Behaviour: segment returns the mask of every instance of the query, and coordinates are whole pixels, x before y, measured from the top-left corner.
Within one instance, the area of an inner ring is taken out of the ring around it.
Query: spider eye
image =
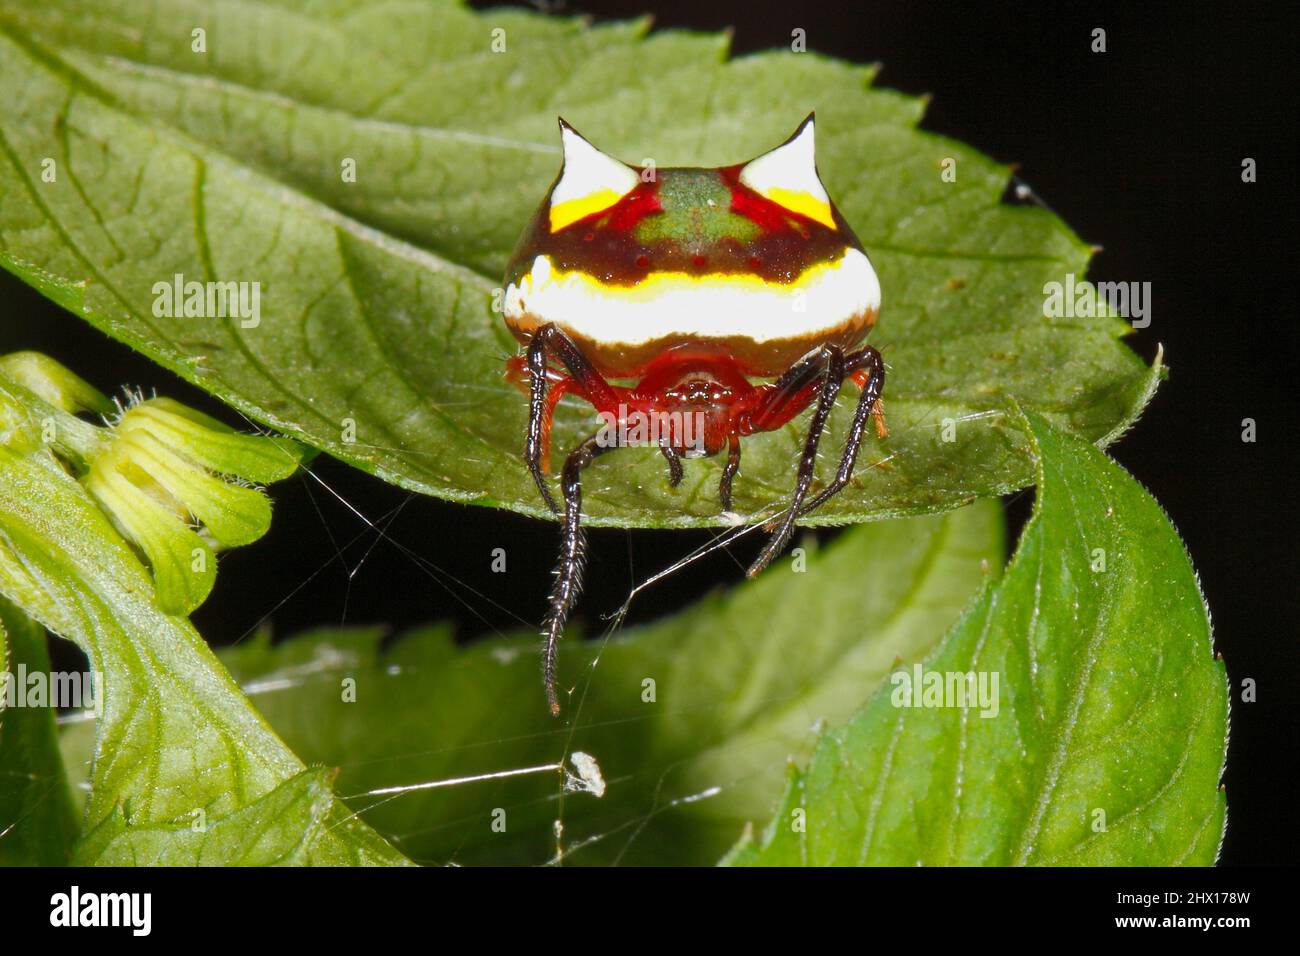
[[[600,151],[561,119],[561,130],[564,158],[561,174],[550,195],[549,221],[551,232],[556,232],[586,217],[610,207],[638,185],[640,177],[634,169]]]
[[[741,183],[773,202],[786,209],[814,220],[832,229],[836,228],[828,196],[816,170],[815,151],[814,115],[810,114],[791,137],[783,144],[746,164],[739,173]]]

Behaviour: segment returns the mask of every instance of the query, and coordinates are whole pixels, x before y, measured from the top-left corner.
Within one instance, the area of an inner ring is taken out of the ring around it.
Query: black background
[[[902,3],[806,4],[746,2],[663,3],[586,1],[557,8],[609,20],[654,11],[658,28],[734,29],[734,53],[788,45],[792,28],[804,28],[810,49],[860,62],[882,62],[878,85],[934,96],[923,127],[958,138],[1007,163],[1086,240],[1104,246],[1090,270],[1091,279],[1152,282],[1152,324],[1129,341],[1149,361],[1162,342],[1172,374],[1137,427],[1110,452],[1156,496],[1182,533],[1198,568],[1234,689],[1227,787],[1230,808],[1224,863],[1294,862],[1298,658],[1292,388],[1296,208],[1295,31],[1284,5],[1116,4],[1071,5]],[[365,525],[321,485],[306,477],[275,487],[277,519],[266,540],[224,556],[215,594],[194,618],[212,642],[228,644],[265,622],[281,635],[321,624],[386,622],[396,630],[437,618],[453,618],[466,638],[540,620],[555,547],[554,527],[503,513],[409,496],[326,458],[312,469],[351,505],[374,521],[402,506],[387,534],[454,574],[460,583],[367,533]],[[107,391],[123,383],[153,388],[238,424],[238,418],[199,392],[57,308],[7,274],[0,274],[0,352],[27,347],[51,354]],[[597,531],[581,617],[591,622],[620,603],[634,580],[682,556],[706,538],[694,533]],[[633,621],[669,612],[713,588],[738,581],[745,551],[695,564],[651,591],[634,610]],[[490,574],[486,555],[497,544],[510,549],[509,574]],[[1258,182],[1241,183],[1241,162],[1247,156],[1258,161]],[[1258,681],[1258,703],[1238,701],[1244,678]],[[1106,29],[1107,53],[1091,53],[1091,30]],[[1257,421],[1257,442],[1241,442],[1242,418]],[[1027,497],[1010,505],[1013,526],[1024,520]]]

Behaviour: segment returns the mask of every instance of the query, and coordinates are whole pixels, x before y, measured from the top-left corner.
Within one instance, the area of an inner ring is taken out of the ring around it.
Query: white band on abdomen
[[[506,288],[504,310],[507,321],[527,315],[539,323],[555,323],[599,344],[636,346],[678,336],[721,338],[739,335],[759,343],[833,332],[855,318],[879,310],[881,294],[878,279],[866,255],[851,247],[838,261],[812,267],[790,284],[768,282],[757,276],[744,274],[691,275],[684,273],[654,273],[633,287],[606,285],[581,272],[555,272],[548,256],[537,256],[529,273]]]

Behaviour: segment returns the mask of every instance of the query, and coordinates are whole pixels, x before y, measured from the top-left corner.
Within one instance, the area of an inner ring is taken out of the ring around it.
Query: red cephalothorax
[[[603,425],[568,455],[562,473],[564,537],[546,625],[545,681],[550,710],[560,712],[555,683],[555,651],[580,585],[585,539],[581,524],[581,470],[597,456],[620,446],[653,445],[664,455],[673,487],[682,480],[682,459],[727,453],[719,490],[721,509],[729,512],[744,436],[780,428],[810,406],[814,409],[789,508],[748,573],[756,575],[787,545],[797,520],[841,490],[850,479],[869,419],[884,436],[880,397],[885,371],[878,351],[859,344],[879,312],[880,286],[862,247],[827,195],[813,161],[813,118],[811,114],[786,143],[748,163],[712,169],[668,168],[655,171],[626,165],[598,151],[561,120],[565,166],[522,237],[506,271],[505,320],[527,351],[509,360],[506,375],[531,397],[525,457],[545,502],[556,514],[562,511],[547,483],[551,423],[556,405],[565,394],[578,394],[598,411]],[[818,444],[844,380],[852,379],[862,390],[835,478],[811,497]]]

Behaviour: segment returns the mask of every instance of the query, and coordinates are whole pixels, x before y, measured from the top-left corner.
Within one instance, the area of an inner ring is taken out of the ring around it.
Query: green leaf
[[[334,815],[335,801],[329,782],[332,775],[328,770],[317,768],[300,772],[249,804],[212,822],[197,818],[170,824],[128,825],[120,808],[84,839],[80,855],[105,865],[267,866],[272,865],[301,865],[338,860],[322,860],[315,844]]]
[[[979,708],[906,707],[914,681],[895,676],[847,725],[824,735],[806,771],[795,773],[780,807],[759,843],[746,841],[729,858],[735,863],[783,865],[1165,865],[1214,863],[1222,839],[1227,803],[1219,785],[1226,749],[1228,693],[1224,665],[1213,653],[1209,619],[1191,563],[1169,519],[1139,485],[1094,447],[1053,430],[1043,419],[1030,415],[1040,460],[1036,512],[1003,579],[986,589],[924,666],[926,672],[1000,674],[997,714],[986,719]]]
[[[0,597],[0,866],[37,865],[67,865],[77,833],[77,822],[58,745],[54,705],[47,699],[38,706],[7,706],[6,684],[12,681],[16,704],[21,675],[51,674],[44,630],[11,604]]]
[[[557,113],[616,155],[668,165],[734,163],[778,144],[811,108],[818,109],[819,168],[877,264],[885,307],[872,339],[890,364],[885,394],[892,435],[869,446],[854,485],[811,518],[826,523],[943,510],[1032,481],[1030,439],[1018,422],[996,412],[1008,395],[1072,434],[1108,441],[1135,418],[1154,383],[1143,363],[1118,340],[1129,328],[1117,318],[1044,318],[1044,284],[1085,273],[1091,250],[1044,208],[1001,204],[1010,169],[955,141],[916,130],[924,101],[869,87],[875,71],[811,54],[772,53],[727,60],[725,35],[647,33],[646,21],[603,25],[501,10],[473,13],[448,0],[396,7],[384,0],[311,3],[176,0],[106,6],[90,0],[0,1],[0,263],[75,313],[255,418],[396,484],[440,497],[544,514],[521,460],[526,402],[502,378],[503,362],[517,347],[490,306],[510,247],[558,168]],[[719,462],[692,462],[684,485],[672,490],[652,449],[634,449],[595,465],[584,503],[596,525],[683,527],[721,524],[715,493]],[[769,510],[788,493],[803,420],[748,442],[735,508],[750,515]],[[260,322],[157,315],[155,285],[187,280],[261,283]],[[593,428],[591,411],[576,404],[561,408],[555,447],[563,450]],[[849,415],[845,399],[829,434],[842,434]],[[957,182],[940,177],[948,158],[956,160]],[[495,28],[504,29],[505,53],[492,52]],[[355,160],[355,183],[341,175],[346,160]]]
[[[276,731],[305,759],[340,767],[338,793],[413,859],[430,862],[544,863],[555,855],[554,819],[563,819],[566,860],[576,863],[633,862],[713,864],[749,821],[765,819],[783,790],[787,758],[807,756],[820,723],[845,721],[897,661],[920,661],[1003,557],[1000,512],[990,501],[942,516],[878,523],[851,530],[822,550],[808,554],[805,573],[782,561],[771,572],[660,622],[619,632],[608,642],[565,641],[561,661],[562,682],[576,690],[560,723],[549,718],[541,689],[535,633],[456,648],[445,627],[409,633],[380,650],[380,629],[323,630],[272,645],[267,634],[222,651],[223,660]],[[515,778],[489,775],[564,762],[577,750],[594,756],[609,787],[603,797],[571,792],[560,807],[561,774],[554,769]],[[488,778],[392,795],[371,790],[484,776]],[[65,752],[75,752],[88,728],[80,725],[66,735]],[[504,834],[491,829],[496,807],[507,814]],[[654,681],[654,701],[644,700],[647,678]]]
[[[162,611],[149,572],[82,486],[36,435],[19,391],[0,380],[0,563],[0,592],[53,632],[75,641],[89,657],[92,671],[102,676],[102,717],[97,723],[91,790],[85,813],[85,835],[74,862],[232,863],[272,860],[334,864],[403,862],[402,857],[337,803],[330,804],[330,826],[318,826],[319,774],[291,789],[277,790],[306,770],[253,709],[186,618]],[[209,831],[205,834],[192,830],[199,819]]]

